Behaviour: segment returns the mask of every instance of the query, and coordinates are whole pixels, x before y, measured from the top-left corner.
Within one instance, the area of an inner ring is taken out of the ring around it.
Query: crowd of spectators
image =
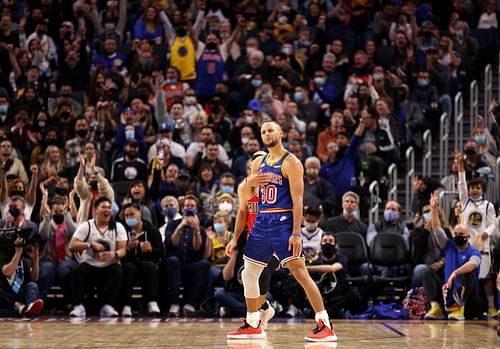
[[[30,249],[21,256],[20,239],[0,251],[1,272],[0,308],[33,315],[54,285],[61,286],[66,309],[74,316],[86,315],[86,295],[104,288],[100,313],[104,316],[131,316],[133,286],[142,285],[146,313],[195,316],[210,298],[222,299],[220,286],[242,298],[242,290],[238,280],[238,261],[225,255],[239,204],[235,188],[247,175],[251,155],[262,148],[259,126],[265,121],[276,121],[284,131],[284,145],[305,164],[305,198],[304,245],[311,273],[342,272],[347,277],[347,259],[338,255],[337,232],[359,232],[368,247],[377,235],[385,233],[401,235],[414,258],[412,287],[425,286],[426,271],[445,265],[440,249],[446,242],[439,226],[439,245],[431,238],[429,198],[438,185],[429,178],[414,179],[415,198],[412,207],[404,208],[396,201],[387,201],[381,222],[367,227],[368,185],[373,179],[385,183],[388,166],[394,163],[403,171],[402,155],[409,146],[422,151],[422,134],[429,128],[437,139],[441,113],[453,114],[452,100],[458,91],[467,92],[470,81],[481,78],[481,68],[497,59],[498,9],[497,1],[335,0],[193,0],[120,0],[32,1],[0,0],[0,228],[31,228],[41,239],[39,253]],[[458,156],[450,171],[464,187],[464,180],[477,179],[476,187],[493,172],[499,141],[500,109],[493,100],[489,115],[477,116],[473,133],[464,145],[463,172]],[[464,222],[458,212],[450,218],[472,230],[460,233],[471,238],[483,255],[491,255],[500,226],[492,203],[492,218],[476,214]],[[270,290],[273,298],[292,316],[303,310],[284,271],[279,271]],[[334,316],[340,316],[366,298],[344,284],[344,288],[331,303]],[[494,312],[494,279],[489,270],[480,274],[490,313]],[[356,272],[386,275],[402,271],[385,267],[360,265]],[[412,248],[416,239],[433,241],[433,253]],[[218,302],[217,315],[228,314],[229,305],[223,307]],[[413,211],[410,225],[404,219],[403,210]],[[459,199],[463,207],[470,201]],[[447,216],[441,226],[448,227]]]

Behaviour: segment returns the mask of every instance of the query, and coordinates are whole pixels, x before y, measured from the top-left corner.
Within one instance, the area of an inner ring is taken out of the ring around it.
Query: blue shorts
[[[244,254],[244,259],[248,261],[259,265],[266,266],[273,253],[279,258],[281,266],[293,259],[300,257],[293,257],[293,251],[288,251],[288,242],[293,229],[293,217],[292,212],[280,212],[278,213],[264,213],[258,214],[255,220],[250,234],[246,243]]]

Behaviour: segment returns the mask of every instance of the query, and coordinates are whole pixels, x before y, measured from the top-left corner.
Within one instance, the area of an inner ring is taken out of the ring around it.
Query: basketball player
[[[258,174],[245,179],[245,182],[240,184],[238,188],[238,196],[240,204],[236,218],[233,237],[226,247],[226,254],[230,256],[234,254],[237,243],[244,229],[246,220],[247,232],[247,240],[252,228],[253,224],[258,211],[258,196],[254,190],[260,183],[264,184],[269,180],[265,179],[270,175]],[[260,291],[259,302],[261,317],[261,322],[264,329],[266,329],[268,321],[274,316],[275,311],[266,300],[272,273],[279,268],[279,261],[274,254],[269,261],[268,264],[259,277],[259,287]],[[262,151],[258,151],[252,155],[250,166],[255,161],[262,161],[263,156],[268,154]],[[250,185],[245,184],[250,183]]]
[[[227,338],[260,338],[265,336],[261,325],[259,307],[259,277],[274,252],[277,256],[282,266],[289,268],[291,273],[303,288],[315,312],[315,318],[317,325],[313,332],[304,338],[308,341],[335,341],[337,338],[332,328],[319,290],[307,271],[302,253],[301,228],[303,209],[303,193],[304,189],[303,176],[304,171],[301,162],[284,148],[282,142],[283,132],[278,124],[274,122],[265,122],[260,129],[263,142],[269,152],[260,163],[256,162],[252,164],[252,174],[262,173],[271,177],[266,179],[266,183],[259,186],[259,195],[258,212],[245,248],[244,258],[245,262],[242,277],[247,308],[247,315],[243,325],[239,329],[228,334]]]

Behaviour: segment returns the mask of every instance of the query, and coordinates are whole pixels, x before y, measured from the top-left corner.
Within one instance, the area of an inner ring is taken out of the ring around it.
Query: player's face
[[[281,142],[282,134],[282,133],[279,129],[279,128],[272,124],[264,124],[261,130],[261,134],[263,142],[266,147],[271,148],[275,146],[279,143]]]

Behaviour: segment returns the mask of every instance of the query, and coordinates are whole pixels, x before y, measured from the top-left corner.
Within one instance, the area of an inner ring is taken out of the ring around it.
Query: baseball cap
[[[183,177],[187,179],[191,178],[190,177],[190,174],[188,170],[184,169],[180,170],[178,175],[177,178],[179,178]]]
[[[174,128],[174,126],[172,124],[168,123],[163,123],[159,125],[159,127],[158,131],[161,132],[172,132]]]
[[[260,111],[261,109],[261,104],[258,100],[254,99],[253,99],[249,101],[248,108],[252,110],[253,111]]]

